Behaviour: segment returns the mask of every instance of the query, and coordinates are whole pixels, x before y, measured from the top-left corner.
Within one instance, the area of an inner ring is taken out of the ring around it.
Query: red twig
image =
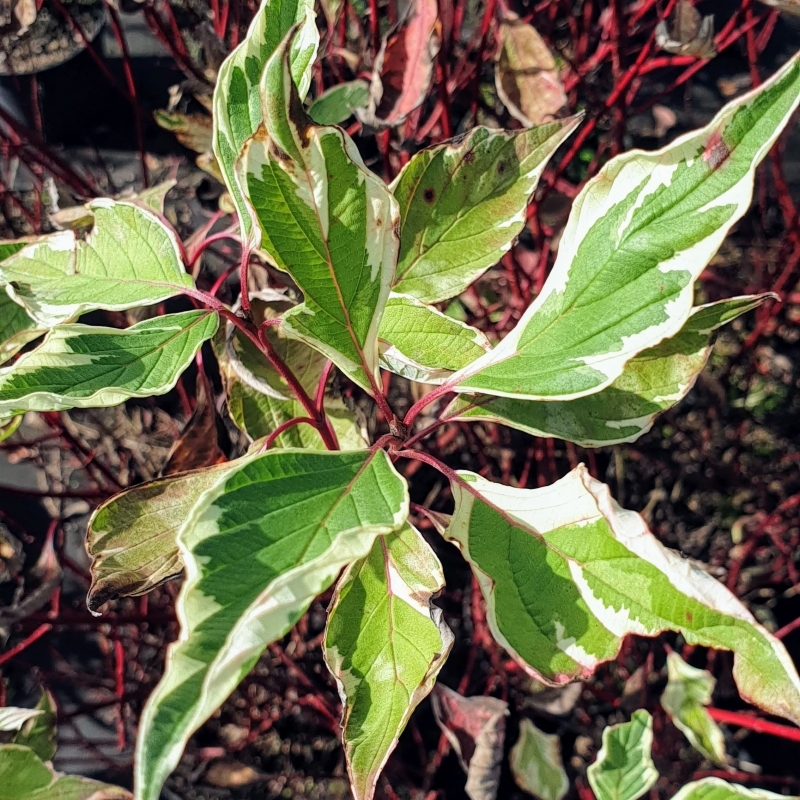
[[[0,654],[0,666],[8,662],[22,652],[52,629],[52,625],[48,623],[41,625],[31,634],[4,654]]]
[[[792,741],[800,742],[800,729],[768,721],[743,713],[723,710],[712,707],[707,707],[709,714],[715,721],[738,726],[760,733],[768,734]]]

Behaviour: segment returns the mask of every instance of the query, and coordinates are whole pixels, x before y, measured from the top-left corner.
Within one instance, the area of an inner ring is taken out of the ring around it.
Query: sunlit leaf
[[[366,107],[369,100],[369,84],[361,79],[335,85],[327,90],[313,101],[308,110],[309,117],[318,125],[335,125],[343,122],[352,115],[355,109]]]
[[[405,121],[410,113],[424,102],[429,92],[434,69],[435,59],[441,45],[441,25],[437,0],[412,0],[407,7],[407,15],[397,28],[388,35],[376,59],[370,89],[369,104],[367,108],[357,112],[359,119],[369,126],[395,126]]]
[[[525,23],[509,11],[499,27],[500,51],[495,73],[495,82],[498,95],[512,116],[528,127],[552,121],[567,104],[567,97],[560,79],[556,62],[548,47],[538,32],[532,25]]]
[[[142,305],[154,304],[194,287],[192,277],[187,274],[181,261],[179,244],[173,232],[167,229],[153,213],[131,202],[97,199],[88,205],[95,218],[95,226],[85,241],[78,239],[73,231],[63,231],[44,238],[5,260],[0,266],[0,282],[6,283],[9,294],[27,310],[31,317],[47,327],[69,320],[94,309],[122,310]]]
[[[291,450],[271,450],[243,462],[233,473],[227,472],[198,498],[177,536],[187,574],[176,605],[181,627],[179,639],[169,650],[164,677],[148,701],[140,723],[135,762],[136,800],[157,800],[163,782],[177,764],[188,737],[214,712],[252,667],[268,643],[284,635],[304,613],[315,596],[329,587],[344,566],[369,554],[376,537],[399,529],[408,514],[407,487],[384,451],[322,452]]]
[[[630,722],[607,727],[603,732],[603,744],[595,762],[587,768],[587,777],[597,800],[636,800],[648,791],[657,781],[659,776],[651,757],[653,738],[652,716],[646,711],[641,709],[634,712]]]
[[[731,228],[750,206],[755,166],[763,159],[800,102],[800,57],[796,57],[762,86],[727,105],[703,130],[685,135],[654,154],[635,151],[613,158],[577,197],[560,242],[556,263],[544,287],[512,332],[494,349],[451,379],[455,391],[482,391],[494,395],[534,399],[570,399],[594,393],[614,382],[632,357],[677,333],[684,325],[692,310],[694,283]]]
[[[14,744],[0,745],[0,800],[131,800],[131,795],[127,790],[86,778],[59,774],[46,764],[29,748]]]
[[[412,158],[392,185],[401,215],[400,250],[394,290],[427,302],[437,302],[458,295],[508,251],[525,224],[527,205],[548,160],[580,120],[573,118],[524,131],[507,132],[478,127],[460,138],[422,150]]]
[[[352,140],[339,128],[314,126],[303,110],[289,71],[290,38],[286,39],[268,62],[261,83],[266,124],[246,143],[239,166],[241,184],[262,229],[262,247],[273,257],[279,267],[289,272],[304,294],[304,303],[284,314],[282,326],[287,333],[321,351],[358,384],[369,390],[378,379],[377,329],[394,273],[398,244],[395,228],[398,220],[397,205],[383,182],[365,168]]]
[[[181,373],[188,367],[202,344],[214,334],[218,323],[217,312],[195,310],[148,319],[125,330],[76,324],[60,325],[52,329],[37,349],[23,355],[12,366],[0,368],[0,415],[10,415],[25,411],[47,411],[117,405],[130,398],[164,394],[172,389]]]
[[[704,779],[686,784],[673,796],[673,800],[776,800],[780,797],[784,799],[788,796],[778,794],[761,789],[753,789],[730,783],[715,777],[704,778]]]
[[[519,787],[542,800],[562,800],[569,788],[569,781],[563,766],[559,736],[543,733],[529,719],[520,720],[519,738],[511,750],[509,756],[509,765],[515,780]]]
[[[441,610],[431,603],[431,596],[445,587],[442,568],[435,554],[418,531],[408,524],[399,531],[377,539],[367,557],[352,564],[339,579],[330,607],[325,639],[325,659],[337,682],[343,706],[343,740],[354,800],[372,800],[380,773],[414,709],[431,690],[453,642],[453,636],[443,620]]]
[[[625,366],[621,375],[608,387],[597,393],[567,401],[534,401],[484,395],[475,397],[459,395],[443,414],[446,419],[497,422],[537,436],[562,438],[587,447],[597,447],[635,440],[650,429],[658,414],[682,400],[691,389],[710,356],[712,331],[775,296],[767,295],[732,298],[696,308],[679,333],[634,357]]]
[[[15,302],[0,288],[0,364],[4,363],[18,353],[20,349],[43,334],[45,330],[30,317],[22,306]]]
[[[238,213],[242,231],[249,239],[257,232],[235,176],[234,165],[246,140],[255,133],[262,121],[261,99],[257,88],[265,65],[285,36],[296,24],[300,24],[300,29],[292,44],[290,57],[292,77],[299,89],[300,99],[304,98],[310,85],[312,64],[316,56],[319,38],[316,26],[313,0],[262,0],[260,7],[252,21],[247,35],[221,66],[213,96],[213,111],[214,123],[213,150],[223,174],[224,180]]]
[[[535,490],[506,487],[465,471],[452,485],[456,508],[445,537],[456,543],[477,577],[487,604],[487,621],[494,636],[533,677],[555,685],[590,676],[600,663],[615,658],[626,634],[654,636],[665,630],[679,631],[688,643],[735,652],[733,674],[742,697],[770,712],[800,722],[800,679],[782,643],[769,634],[725,586],[660,544],[637,513],[618,507],[605,485],[592,478],[582,465],[554,484]]]
[[[661,698],[661,704],[676,727],[683,732],[691,744],[705,757],[715,762],[724,764],[726,759],[724,735],[705,707],[710,703],[716,681],[709,671],[691,667],[676,652],[670,652],[667,657],[668,682]]]
[[[490,349],[490,343],[483,333],[436,310],[409,296],[392,294],[388,300],[378,332],[381,351],[381,365],[411,380],[429,383],[440,383],[455,372],[478,358]]]

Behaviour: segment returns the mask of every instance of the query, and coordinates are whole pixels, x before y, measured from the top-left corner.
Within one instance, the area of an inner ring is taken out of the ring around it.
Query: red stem
[[[743,713],[723,710],[712,707],[707,707],[709,714],[715,721],[738,726],[757,732],[776,736],[791,741],[800,742],[800,729],[774,723]]]
[[[8,662],[43,636],[52,629],[52,625],[48,623],[39,626],[32,634],[5,653],[0,656],[0,666]]]

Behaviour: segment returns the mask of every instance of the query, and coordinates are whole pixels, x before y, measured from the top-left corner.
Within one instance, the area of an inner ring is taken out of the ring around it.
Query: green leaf
[[[532,490],[506,487],[465,471],[452,485],[456,508],[445,536],[455,542],[472,567],[487,602],[487,620],[494,636],[533,677],[555,686],[590,675],[600,663],[614,659],[626,634],[654,636],[665,630],[679,631],[689,644],[734,651],[734,676],[742,697],[775,714],[800,722],[800,679],[782,643],[769,634],[725,586],[660,544],[637,513],[620,508],[612,499],[607,486],[592,478],[582,464],[565,477],[550,486]]]
[[[401,213],[400,251],[394,289],[427,302],[438,302],[458,295],[508,251],[525,224],[527,205],[548,160],[579,123],[578,117],[521,131],[508,132],[479,127],[452,141],[422,150],[411,159],[392,185]]]
[[[370,553],[375,538],[399,529],[408,514],[407,487],[384,451],[331,452],[273,450],[245,458],[235,472],[226,474],[199,497],[177,536],[187,574],[176,605],[182,632],[168,653],[165,675],[148,702],[141,718],[135,763],[136,800],[157,800],[162,784],[177,762],[189,736],[210,716],[254,665],[267,644],[284,635],[306,610],[315,596],[330,586],[343,566]]]
[[[122,491],[99,506],[89,521],[87,535],[87,550],[93,561],[91,568],[92,582],[87,598],[88,608],[94,613],[108,600],[124,596],[138,596],[148,592],[165,581],[178,575],[183,569],[177,538],[178,532],[201,494],[227,475],[241,468],[241,459],[212,467],[157,479]]]
[[[569,781],[563,766],[559,736],[547,734],[538,729],[529,719],[523,718],[520,722],[519,738],[509,753],[509,765],[515,780],[519,787],[542,800],[562,800],[569,788]]]
[[[335,125],[343,122],[353,114],[354,109],[366,107],[369,101],[369,83],[363,80],[356,80],[335,85],[326,91],[313,101],[308,110],[309,117],[318,125]]]
[[[365,168],[353,141],[339,128],[314,126],[303,110],[289,71],[289,36],[267,63],[261,85],[265,124],[245,146],[239,166],[241,184],[262,229],[262,246],[282,269],[287,270],[303,292],[305,303],[284,314],[282,328],[290,335],[321,351],[352,379],[368,391],[378,379],[377,330],[394,273],[398,244],[394,230],[398,219],[397,205],[383,182]]]
[[[238,213],[242,231],[250,240],[257,232],[235,176],[234,165],[246,140],[255,133],[262,121],[261,101],[258,88],[260,78],[267,61],[287,34],[298,23],[301,29],[292,44],[290,56],[292,78],[299,89],[300,99],[304,98],[310,85],[312,65],[316,56],[319,40],[315,19],[313,0],[263,0],[245,38],[223,63],[220,69],[213,97],[213,151]]]
[[[131,796],[129,792],[121,788],[85,778],[62,775],[55,772],[48,766],[29,748],[14,744],[0,745],[0,800],[93,800],[130,800]]]
[[[697,751],[710,760],[722,764],[726,762],[725,746],[723,733],[705,707],[710,703],[716,681],[709,671],[689,666],[676,652],[670,652],[667,657],[668,682],[661,698],[661,704],[676,727],[682,732]]]
[[[12,743],[30,748],[43,761],[51,761],[56,751],[56,725],[57,711],[54,699],[48,691],[43,691],[42,696],[35,709],[37,715],[26,722],[15,736]]]
[[[441,609],[431,604],[431,597],[445,586],[442,568],[434,552],[415,528],[407,523],[399,532],[376,539],[369,555],[350,565],[339,581],[330,606],[324,646],[325,659],[337,682],[343,706],[343,740],[354,800],[372,800],[379,775],[414,709],[430,692],[453,643],[453,636],[443,620]]]
[[[22,356],[11,366],[0,369],[0,415],[6,416],[26,411],[47,411],[116,405],[130,398],[164,394],[172,389],[181,373],[188,367],[202,344],[214,334],[218,323],[217,312],[195,310],[148,319],[125,330],[76,324],[59,325],[51,330],[38,348]]]
[[[787,796],[774,793],[761,789],[752,789],[729,783],[719,778],[710,777],[684,785],[673,797],[673,800],[776,800],[781,799],[786,800]],[[797,798],[791,798],[788,800],[797,800]]]
[[[18,353],[20,349],[43,334],[44,330],[30,317],[22,306],[15,302],[6,294],[0,290],[0,364],[4,363]]]
[[[303,406],[294,396],[286,383],[255,346],[228,324],[225,331],[215,339],[215,348],[227,394],[229,412],[235,424],[253,440],[265,437],[289,420],[308,416]],[[324,355],[301,342],[282,336],[277,326],[271,326],[266,333],[277,353],[292,369],[298,380],[310,397],[314,397],[327,360]],[[354,413],[350,412],[341,400],[328,396],[324,399],[324,406],[342,450],[364,449],[368,443]],[[293,447],[327,449],[317,430],[310,425],[302,424],[290,428],[276,438],[272,446],[284,448]],[[252,298],[252,310],[256,321],[278,316],[281,310],[292,305],[285,297],[267,304],[258,298]]]
[[[7,291],[38,323],[50,327],[96,309],[120,310],[157,303],[194,287],[192,277],[185,272],[181,259],[179,242],[153,213],[133,203],[98,199],[88,205],[95,217],[95,227],[84,242],[71,230],[56,233],[32,244],[3,262],[0,268],[0,282],[8,284]]]
[[[175,179],[170,179],[157,184],[141,191],[135,196],[134,200],[141,205],[160,215],[163,215],[166,196],[169,192],[177,183]]]
[[[691,313],[695,281],[717,250],[733,224],[747,211],[751,201],[755,168],[769,150],[800,102],[800,57],[796,57],[762,86],[727,105],[705,128],[682,137],[653,154],[635,151],[613,158],[579,194],[562,237],[555,265],[543,289],[514,329],[494,350],[450,379],[455,391],[482,391],[492,395],[545,400],[565,400],[594,393],[614,382],[632,357],[680,331]]]
[[[637,355],[626,364],[621,375],[608,387],[599,392],[573,400],[542,402],[484,395],[457,397],[443,414],[445,419],[496,422],[539,436],[565,439],[585,447],[596,447],[633,441],[651,428],[657,414],[676,404],[688,394],[705,365],[712,350],[711,341],[713,331],[740,315],[756,307],[774,295],[764,295],[733,298],[695,308],[679,334]]]
[[[486,353],[492,347],[483,333],[436,310],[409,296],[392,294],[388,301],[381,321],[378,335],[381,352],[381,365],[386,368],[411,380],[429,383],[441,383],[456,371],[466,366]]]
[[[603,732],[603,743],[595,762],[587,768],[587,777],[597,800],[636,800],[648,791],[658,781],[658,773],[652,760],[653,727],[652,718],[647,711],[640,709],[634,712],[630,722],[607,727]]]

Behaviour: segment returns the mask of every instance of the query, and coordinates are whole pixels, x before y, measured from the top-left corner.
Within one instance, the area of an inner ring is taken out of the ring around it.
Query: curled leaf
[[[505,740],[506,718],[509,712],[507,703],[496,698],[480,696],[467,698],[440,684],[432,692],[432,706],[437,723],[456,753],[463,768],[467,774],[466,792],[472,800],[494,800],[497,794]]]
[[[439,19],[437,0],[412,0],[405,20],[386,39],[376,60],[371,83],[369,103],[366,109],[356,109],[357,115],[362,122],[374,127],[389,127],[399,125],[426,99],[430,86],[436,57],[441,44],[441,23]]]
[[[713,58],[716,54],[716,48],[714,42],[714,19],[713,15],[703,17],[697,9],[687,0],[679,0],[676,6],[670,21],[662,20],[656,28],[656,43],[661,49],[674,54],[695,56],[699,58]]]

